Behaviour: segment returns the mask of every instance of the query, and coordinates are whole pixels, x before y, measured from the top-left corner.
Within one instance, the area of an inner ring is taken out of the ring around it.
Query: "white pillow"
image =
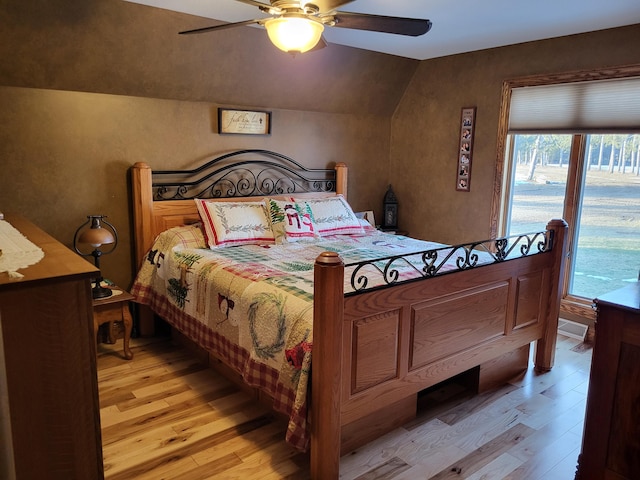
[[[352,209],[342,195],[336,195],[336,196],[319,199],[293,199],[299,203],[306,203],[310,207],[312,214],[312,219],[316,226],[320,236],[324,236],[340,234],[363,234],[364,232],[360,223]]]
[[[292,243],[302,241],[311,241],[320,238],[312,218],[312,213],[308,204],[304,203],[299,203],[292,200],[278,200],[266,198],[265,200],[271,225],[275,238],[276,243],[280,244],[287,243]]]
[[[362,227],[365,234],[367,233],[371,233],[379,231],[367,220],[363,219],[359,219],[359,221]]]
[[[205,230],[207,243],[210,248],[239,245],[256,244],[273,244],[275,240],[267,214],[266,206],[263,201],[253,202],[224,202],[195,199],[196,204]]]

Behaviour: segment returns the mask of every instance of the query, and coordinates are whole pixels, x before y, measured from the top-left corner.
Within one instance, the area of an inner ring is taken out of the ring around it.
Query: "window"
[[[531,77],[505,82],[499,129],[496,186],[492,209],[492,233],[502,235],[539,231],[552,218],[564,218],[569,225],[569,256],[565,270],[561,311],[565,317],[594,318],[592,299],[638,278],[640,267],[640,108],[640,65],[606,71]]]
[[[637,279],[640,266],[640,134],[590,135],[546,134],[514,134],[509,136],[510,150],[510,197],[508,201],[508,211],[505,215],[505,233],[509,235],[540,230],[552,218],[572,219],[573,232],[570,250],[573,254],[570,258],[567,271],[567,294],[590,300],[610,291],[623,287],[626,283]],[[576,153],[572,152],[572,145],[585,146]],[[579,176],[574,183],[569,181],[569,175]],[[574,166],[571,161],[580,163]]]

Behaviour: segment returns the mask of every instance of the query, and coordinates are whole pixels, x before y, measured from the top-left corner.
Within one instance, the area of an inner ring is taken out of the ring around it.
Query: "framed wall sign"
[[[465,191],[470,191],[471,170],[473,151],[473,144],[475,125],[475,119],[476,107],[467,107],[462,109],[460,125],[460,132],[458,148],[457,161],[456,190]]]
[[[271,112],[263,111],[241,110],[218,108],[218,133],[224,134],[271,135]]]

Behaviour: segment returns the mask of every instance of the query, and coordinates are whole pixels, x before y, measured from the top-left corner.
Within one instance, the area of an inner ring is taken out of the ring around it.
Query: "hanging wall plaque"
[[[470,186],[471,172],[473,149],[473,144],[475,125],[475,117],[476,107],[468,107],[462,109],[458,153],[456,183],[456,189],[462,191],[470,191]]]
[[[269,135],[271,132],[271,112],[262,111],[237,110],[218,108],[218,130],[220,134],[234,134],[257,135]]]

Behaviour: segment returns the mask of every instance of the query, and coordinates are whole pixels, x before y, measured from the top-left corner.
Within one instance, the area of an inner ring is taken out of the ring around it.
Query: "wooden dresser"
[[[90,279],[97,271],[93,265],[24,219],[7,216],[8,222],[44,251],[44,258],[32,266],[19,270],[24,278],[14,280],[5,272],[0,275],[0,478],[37,479],[91,480],[104,478],[103,469],[96,364],[96,350],[93,326]]]
[[[581,480],[602,479],[640,479],[640,283],[634,282],[628,286],[602,296],[596,299],[597,312],[595,345],[592,360],[583,441],[576,478]]]

